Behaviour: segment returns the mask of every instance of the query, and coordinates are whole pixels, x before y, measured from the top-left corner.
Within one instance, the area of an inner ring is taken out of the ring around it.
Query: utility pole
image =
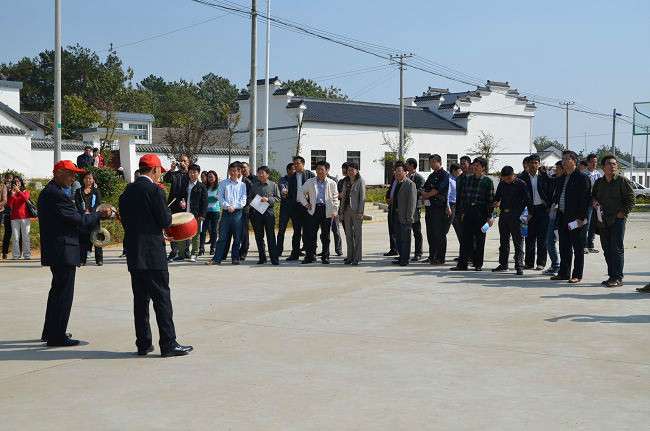
[[[643,183],[644,187],[648,187],[648,134],[648,130],[646,126],[646,143],[645,162],[644,179]]]
[[[612,143],[611,152],[613,156],[616,156],[615,141],[616,121],[616,108],[613,109],[613,114],[612,121],[613,119],[612,130]]]
[[[399,116],[399,143],[398,160],[402,160],[404,157],[404,90],[403,86],[404,82],[403,76],[404,70],[404,59],[412,57],[412,54],[398,54],[400,55],[391,56],[391,60],[399,59],[398,63],[400,72],[400,93]]]
[[[61,126],[62,121],[61,108],[61,15],[60,0],[55,0],[55,50],[54,79],[55,83],[54,88],[54,141],[54,163],[55,163],[61,160]]]
[[[266,53],[265,92],[265,119],[264,134],[263,165],[268,166],[269,162],[269,108],[270,104],[269,101],[270,85],[269,81],[270,55],[270,4],[271,0],[267,0],[266,38]]]
[[[630,176],[630,180],[632,180],[634,176],[634,133],[632,133],[631,148],[631,153],[630,151],[631,157],[631,163]]]
[[[566,109],[566,140],[565,144],[566,146],[566,150],[569,150],[569,106],[575,104],[575,102],[571,101],[567,101],[566,102],[562,102],[558,103],[561,105],[565,105]]]
[[[586,157],[588,153],[587,152],[587,132],[584,133],[585,137],[584,150],[585,157]]]
[[[249,135],[249,164],[251,172],[256,172],[256,148],[257,118],[257,60],[257,0],[252,0],[251,17],[251,64],[250,87],[250,112]]]

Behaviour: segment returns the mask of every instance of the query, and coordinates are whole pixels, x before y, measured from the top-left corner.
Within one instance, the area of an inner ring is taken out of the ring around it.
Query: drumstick
[[[176,198],[173,198],[175,199],[171,199],[173,200],[169,202],[168,207],[169,207],[175,202]]]

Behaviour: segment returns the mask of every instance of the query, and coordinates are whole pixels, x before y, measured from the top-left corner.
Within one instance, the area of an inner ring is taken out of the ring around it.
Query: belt
[[[487,203],[482,203],[472,202],[471,201],[470,206],[485,206],[486,204]]]
[[[456,206],[456,202],[450,202],[449,205],[450,207],[454,207]]]
[[[545,209],[546,205],[544,204],[538,204],[540,205],[535,205],[533,206],[537,208],[540,207],[544,207]]]
[[[317,207],[322,206],[326,206],[326,204],[324,203],[316,203],[316,205]]]
[[[513,210],[509,209],[501,209],[501,212],[505,213],[509,213]]]

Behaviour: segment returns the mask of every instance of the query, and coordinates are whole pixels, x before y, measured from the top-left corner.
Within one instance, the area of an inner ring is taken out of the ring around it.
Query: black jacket
[[[101,203],[101,193],[98,187],[91,187],[91,194],[95,197],[93,205],[89,208],[85,207],[85,202],[82,195],[84,188],[82,187],[76,190],[74,198],[76,207],[79,212],[83,214],[88,208],[89,213],[95,213],[97,208]],[[95,225],[99,227],[99,222]]]
[[[79,236],[78,228],[90,230],[99,223],[100,213],[86,214],[81,214],[71,200],[57,183],[50,181],[40,194],[37,203],[38,215],[40,230],[41,252],[41,265],[46,266],[80,266]]]
[[[125,190],[119,199],[119,210],[125,233],[125,243],[127,251],[127,263],[129,271],[136,270],[167,270],[168,268],[164,237],[161,231],[170,226],[172,221],[172,215],[165,202],[165,193],[160,186],[151,182],[149,178],[139,177],[134,183],[128,184]]]
[[[172,200],[176,199],[169,207],[172,213],[182,212],[186,210],[180,206],[181,199],[187,199],[187,186],[189,182],[189,177],[187,173],[183,173],[177,170],[175,171],[167,171],[163,177],[164,182],[170,183],[170,189],[167,201],[168,205]]]
[[[565,206],[563,214],[569,221],[578,220],[584,220],[587,216],[587,212],[591,205],[591,182],[589,178],[586,174],[580,172],[579,168],[575,168],[573,172],[570,174],[565,193]],[[559,211],[559,203],[566,176],[566,174],[557,179],[556,187],[553,199],[554,203],[558,204]]]
[[[297,172],[289,178],[289,184],[287,200],[288,198],[288,206],[291,208],[295,207],[298,204],[297,199],[297,193],[298,189],[297,184],[297,176],[302,175],[302,184],[304,185],[308,179],[315,177],[315,175],[312,171],[305,169],[302,174],[299,174]]]
[[[540,197],[544,202],[544,203],[548,208],[552,203],[553,194],[553,190],[554,184],[553,183],[546,173],[538,172],[537,177],[537,190]],[[534,196],[532,188],[532,182],[529,173],[524,172],[516,176],[522,180],[526,183],[529,195],[532,203],[534,199]]]
[[[205,218],[207,213],[208,201],[207,188],[201,181],[197,181],[197,183],[192,189],[190,193],[190,211],[196,218],[201,217]]]
[[[89,156],[84,153],[83,153],[77,157],[77,167],[81,169],[94,166],[94,158],[93,156]]]

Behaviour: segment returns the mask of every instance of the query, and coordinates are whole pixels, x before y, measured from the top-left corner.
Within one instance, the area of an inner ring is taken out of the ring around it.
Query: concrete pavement
[[[51,274],[35,261],[0,261],[0,430],[83,429],[338,429],[645,430],[650,422],[650,315],[650,296],[634,292],[650,280],[650,213],[634,213],[627,224],[625,286],[611,290],[598,285],[607,273],[602,253],[586,255],[585,279],[578,285],[551,282],[535,270],[520,278],[512,273],[489,273],[497,263],[498,231],[488,231],[484,272],[455,273],[421,263],[397,268],[381,255],[387,248],[386,223],[364,224],[364,261],[361,267],[344,266],[338,257],[330,265],[285,263],[278,267],[256,265],[255,250],[243,265],[212,267],[182,262],[169,266],[178,341],[196,347],[188,357],[161,359],[158,350],[146,357],[135,356],[130,279],[119,249],[106,250],[105,265],[78,268],[75,298],[68,330],[85,342],[74,348],[47,348],[39,340]],[[454,234],[449,234],[449,257],[458,255]],[[152,331],[158,337],[152,310]]]

